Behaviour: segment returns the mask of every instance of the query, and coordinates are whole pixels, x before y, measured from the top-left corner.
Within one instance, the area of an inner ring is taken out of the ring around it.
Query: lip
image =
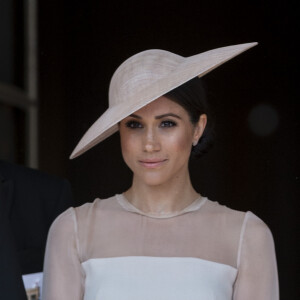
[[[139,162],[143,167],[150,168],[155,168],[159,167],[164,164],[167,160],[168,159],[154,159],[148,160],[150,159],[146,159],[144,160],[139,160]]]

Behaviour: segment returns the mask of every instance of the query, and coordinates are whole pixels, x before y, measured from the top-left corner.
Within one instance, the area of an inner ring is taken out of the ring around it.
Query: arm
[[[27,300],[25,289],[23,284],[21,271],[19,263],[17,257],[17,253],[15,248],[13,236],[12,236],[8,220],[2,215],[0,210],[0,291],[1,299],[22,300]]]
[[[234,288],[234,300],[279,300],[277,268],[273,237],[268,227],[257,217],[249,211],[246,215],[241,235],[238,259],[238,274]]]
[[[18,197],[19,207],[23,208],[22,213],[22,226],[20,226],[20,222],[16,220],[14,222],[17,231],[16,235],[18,239],[22,244],[18,244],[18,254],[20,258],[23,274],[33,273],[42,271],[47,237],[50,226],[57,217],[60,214],[73,205],[71,189],[70,183],[66,180],[51,176],[45,175],[37,171],[31,171],[32,176],[28,178],[27,186],[30,187],[24,195]],[[21,193],[25,188],[20,188]],[[16,211],[16,215],[18,216],[18,211]]]
[[[43,300],[82,300],[84,292],[84,272],[82,268],[78,252],[79,244],[77,234],[77,223],[74,208],[70,208],[58,217],[51,226],[48,237],[46,251],[44,268],[43,291]]]

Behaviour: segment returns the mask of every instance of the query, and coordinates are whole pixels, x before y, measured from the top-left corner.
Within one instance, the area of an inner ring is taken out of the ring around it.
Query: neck
[[[192,203],[199,195],[192,186],[189,175],[181,179],[176,178],[175,180],[165,183],[158,185],[148,185],[140,181],[138,178],[134,177],[132,186],[129,190],[124,193],[125,196],[129,202],[140,210],[146,213],[157,214],[162,214],[171,213],[175,212],[180,211]]]

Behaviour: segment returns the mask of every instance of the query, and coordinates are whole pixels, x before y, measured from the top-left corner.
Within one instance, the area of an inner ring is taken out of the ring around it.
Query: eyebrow
[[[167,113],[165,114],[160,115],[156,116],[155,115],[155,119],[161,119],[165,117],[170,117],[168,116],[174,117],[180,119],[181,119],[181,117],[173,113]],[[142,117],[140,116],[135,114],[131,114],[130,116],[138,119],[142,119]]]

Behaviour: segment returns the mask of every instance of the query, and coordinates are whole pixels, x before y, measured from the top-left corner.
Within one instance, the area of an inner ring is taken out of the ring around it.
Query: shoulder
[[[12,213],[17,215],[21,213],[23,219],[13,219],[19,224],[21,222],[27,222],[31,227],[38,226],[38,230],[48,229],[55,218],[62,212],[73,204],[72,192],[70,183],[65,179],[34,169],[0,160],[0,181],[9,183],[10,189],[12,192],[10,196],[14,203]]]
[[[72,220],[77,228],[88,228],[96,224],[102,223],[102,219],[110,219],[114,217],[111,215],[120,210],[120,206],[119,206],[115,195],[106,199],[97,198],[92,202],[88,202],[82,205],[77,207],[73,207],[69,209],[59,216],[56,221],[59,222],[64,222],[65,219]]]
[[[249,256],[248,253],[255,253],[259,256],[263,252],[274,251],[274,245],[272,233],[269,228],[262,219],[250,211],[244,212],[229,208],[216,202],[208,200],[205,207],[211,221],[211,226],[216,228],[220,231],[224,232],[224,234],[231,242],[233,237],[236,242],[234,244],[237,251],[236,262],[238,267],[242,259]],[[221,241],[224,237],[220,237]],[[227,234],[225,234],[225,228]]]
[[[70,207],[58,216],[53,222],[50,227],[48,235],[48,243],[50,242],[51,244],[52,240],[63,240],[68,237],[68,238],[73,236],[76,235],[76,222],[75,211],[73,207]]]
[[[48,237],[48,240],[53,240],[60,241],[71,240],[75,243],[79,253],[81,253],[82,244],[91,233],[94,229],[97,230],[107,224],[108,220],[112,220],[114,219],[111,215],[110,211],[115,211],[117,208],[115,196],[110,198],[102,200],[98,198],[93,201],[94,202],[89,202],[77,207],[71,207],[59,215],[52,224],[50,230]]]
[[[204,206],[203,205],[203,210],[213,222],[217,222],[222,226],[226,226],[223,228],[234,227],[232,228],[237,228],[242,226],[245,219],[247,213],[245,212],[233,209],[226,206],[218,203],[218,202],[207,199]]]
[[[267,236],[271,233],[269,228],[262,219],[249,210],[245,212],[233,209],[226,206],[207,199],[205,207],[207,213],[212,217],[217,218],[220,222],[228,224],[240,225],[242,231],[241,234],[243,235],[247,233],[248,234]]]
[[[264,221],[256,215],[250,211],[245,212],[233,209],[226,206],[210,200],[207,200],[204,207],[205,211],[212,220],[212,222],[216,222],[220,224],[220,226],[237,231],[240,231],[240,238],[251,237],[257,239],[263,239],[272,237],[271,231]]]
[[[20,185],[33,186],[34,184],[38,184],[38,186],[45,187],[43,186],[55,187],[65,185],[70,185],[66,179],[38,170],[29,167],[23,166],[0,160],[0,173],[3,178],[9,180],[14,180],[16,184]]]
[[[80,206],[74,208],[74,212],[77,218],[79,219],[87,217],[89,214],[89,216],[103,212],[107,212],[118,209],[119,205],[117,203],[117,196],[113,196],[105,199],[96,198],[93,202],[88,202]]]
[[[271,231],[264,221],[254,214],[252,212],[248,211],[245,216],[245,218],[243,226],[243,234],[242,236],[243,240],[247,241],[253,244],[253,243],[262,244],[272,242],[273,244],[273,237]]]
[[[76,218],[75,209],[74,207],[70,207],[56,217],[51,225],[50,230],[50,231],[54,229],[52,228],[57,228],[61,227],[64,228],[67,226],[74,226],[74,225],[76,222]]]
[[[218,202],[209,200],[210,199],[206,199],[206,202],[203,208],[207,214],[208,214],[212,217],[216,217],[220,219],[223,219],[224,222],[229,221],[239,221],[241,222],[243,226],[247,226],[247,228],[251,228],[253,230],[269,230],[268,227],[261,218],[260,218],[252,212],[250,211],[242,211],[227,207],[226,205],[219,204]]]

